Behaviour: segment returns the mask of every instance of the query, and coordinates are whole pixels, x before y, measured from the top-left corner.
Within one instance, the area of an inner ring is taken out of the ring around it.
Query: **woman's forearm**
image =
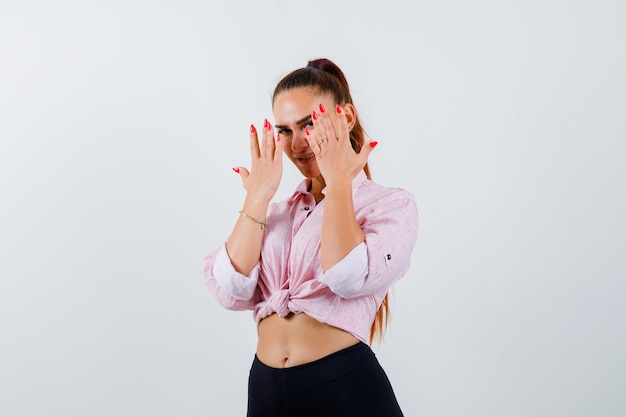
[[[332,186],[327,184],[324,208],[324,216],[322,228],[321,247],[321,258],[322,268],[324,272],[329,269],[343,259],[351,250],[364,241],[364,235],[355,217],[352,195],[352,182],[349,180],[332,184]]]
[[[237,271],[245,275],[249,274],[257,263],[259,261],[264,233],[264,225],[258,222],[265,222],[269,201],[263,200],[257,201],[253,198],[248,197],[244,203],[241,214],[237,220],[231,234],[226,243],[226,248],[232,264]]]

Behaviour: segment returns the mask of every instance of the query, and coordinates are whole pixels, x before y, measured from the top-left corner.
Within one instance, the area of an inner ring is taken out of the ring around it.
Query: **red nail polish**
[[[319,105],[319,109],[321,113],[325,113],[325,106],[324,108],[323,104],[320,103]]]
[[[279,133],[276,138],[276,141],[279,142],[281,140],[280,135]]]
[[[317,114],[314,110],[312,113],[312,116],[313,120],[317,120],[318,118]]]
[[[336,110],[337,114],[341,114],[342,111],[340,106],[338,105],[340,104],[336,104]]]
[[[264,119],[264,127],[265,129],[269,129],[269,123],[267,119]]]
[[[308,137],[310,134],[310,132],[308,128],[305,128],[305,132]]]
[[[369,146],[373,148],[377,146],[378,142],[376,141],[370,141],[369,144]]]
[[[250,133],[254,133],[256,130],[253,124],[251,124],[250,127]]]
[[[234,172],[238,173],[240,172],[239,168],[235,167],[232,168]]]

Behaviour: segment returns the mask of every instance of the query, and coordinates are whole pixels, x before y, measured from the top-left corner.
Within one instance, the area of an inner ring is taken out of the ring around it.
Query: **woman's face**
[[[326,109],[330,109],[334,111],[335,105],[333,98],[330,94],[314,94],[311,88],[293,88],[279,93],[275,98],[273,108],[276,132],[280,135],[280,140],[284,141],[283,148],[288,157],[306,178],[315,178],[321,174],[317,164],[315,156],[306,139],[305,129],[313,130],[312,113],[315,109],[319,114],[319,103],[323,104]]]

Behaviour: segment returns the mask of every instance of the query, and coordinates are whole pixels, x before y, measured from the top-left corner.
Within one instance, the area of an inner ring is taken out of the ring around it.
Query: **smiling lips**
[[[315,154],[314,153],[310,153],[301,157],[296,157],[296,159],[300,162],[305,164],[314,159],[315,158]]]

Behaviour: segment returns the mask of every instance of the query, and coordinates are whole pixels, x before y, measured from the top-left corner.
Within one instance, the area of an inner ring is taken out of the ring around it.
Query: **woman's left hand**
[[[350,128],[346,113],[351,111],[351,118],[356,117],[353,107],[346,106],[345,110],[337,104],[333,110],[328,110],[320,103],[319,110],[312,113],[313,129],[307,132],[307,140],[316,157],[317,163],[327,186],[338,180],[352,180],[364,167],[371,152],[377,142],[370,142],[363,145],[361,151],[357,154],[352,147],[349,136]]]

